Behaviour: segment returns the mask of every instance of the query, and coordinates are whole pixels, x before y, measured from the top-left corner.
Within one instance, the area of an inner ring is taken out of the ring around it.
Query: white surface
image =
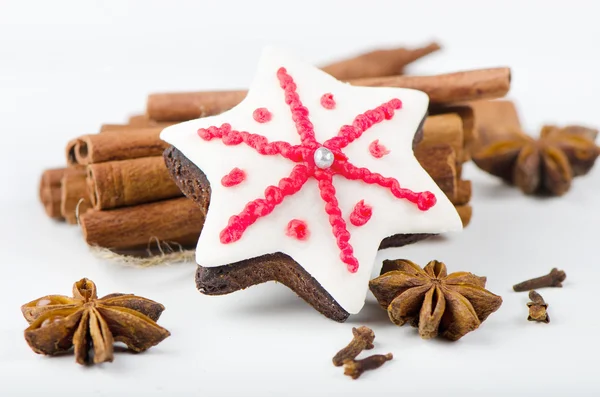
[[[293,6],[282,2],[181,2],[162,9],[159,2],[32,2],[0,0],[0,117],[4,150],[0,175],[3,184],[0,211],[3,274],[0,279],[0,396],[149,395],[198,396],[365,395],[389,395],[538,396],[598,396],[599,316],[592,308],[597,300],[600,169],[576,180],[571,191],[562,199],[529,199],[469,166],[465,174],[474,181],[474,221],[461,235],[382,253],[380,257],[407,257],[422,265],[434,257],[446,262],[450,271],[465,270],[488,276],[490,290],[503,296],[505,304],[477,330],[456,343],[420,340],[414,328],[393,326],[370,298],[362,312],[344,324],[333,323],[316,313],[281,285],[268,284],[223,297],[205,297],[195,291],[192,264],[142,270],[125,268],[92,258],[77,229],[47,220],[37,200],[37,182],[43,168],[62,164],[66,139],[96,130],[101,122],[122,122],[128,113],[142,110],[145,96],[153,91],[237,87],[247,85],[261,48],[268,43],[287,48],[319,63],[374,45],[403,42],[420,43],[437,36],[447,49],[413,66],[420,72],[444,72],[464,68],[511,65],[515,77],[511,97],[517,100],[526,126],[533,132],[545,122],[600,124],[597,99],[600,86],[599,26],[595,1],[510,1],[394,2],[304,1]],[[32,353],[21,336],[26,324],[19,311],[19,305],[47,293],[69,293],[72,282],[86,275],[96,281],[101,293],[130,291],[162,302],[168,307],[160,321],[174,335],[144,355],[117,354],[113,364],[87,368],[76,365],[72,356],[45,358]],[[394,352],[395,360],[353,382],[329,362],[336,350],[349,340],[351,325],[369,324],[377,333],[375,353]],[[565,269],[569,275],[563,289],[543,290],[552,320],[550,325],[527,323],[526,295],[510,292],[511,284],[547,272],[553,265]]]
[[[351,314],[356,314],[363,307],[373,269],[377,272],[382,263],[373,264],[379,245],[384,238],[399,233],[437,233],[462,230],[461,220],[452,204],[414,157],[412,150],[413,138],[427,111],[428,97],[423,92],[407,89],[354,87],[340,82],[318,69],[276,49],[266,48],[263,53],[248,95],[238,106],[228,112],[171,126],[161,133],[161,138],[175,146],[205,173],[211,185],[211,203],[196,250],[196,261],[203,266],[220,266],[277,252],[287,253],[313,276],[341,307]],[[415,192],[430,191],[437,199],[436,205],[426,211],[419,210],[416,204],[394,197],[389,190],[375,185],[371,186],[336,175],[333,179],[337,199],[351,237],[350,241],[359,264],[357,273],[350,273],[342,260],[316,180],[311,177],[296,194],[288,197],[267,216],[250,226],[239,240],[228,244],[221,244],[220,235],[231,216],[239,214],[248,202],[264,197],[266,186],[277,186],[278,181],[289,176],[296,163],[280,155],[263,156],[247,145],[226,145],[218,138],[206,141],[198,137],[199,128],[220,127],[227,122],[233,130],[261,134],[270,142],[283,141],[295,146],[301,142],[277,76],[277,70],[284,66],[297,85],[298,96],[309,112],[309,119],[314,126],[316,141],[322,144],[336,136],[343,125],[352,123],[356,116],[396,98],[402,100],[402,108],[395,111],[393,118],[375,124],[342,150],[355,167],[365,167],[386,177],[396,178],[402,186]],[[355,205],[361,199],[373,206],[373,217],[364,225],[356,228],[347,219]],[[310,236],[305,242],[291,238],[284,233],[291,219],[301,219],[307,223]],[[246,171],[247,179],[235,187],[223,187],[220,180],[236,166]],[[390,149],[390,153],[379,160],[370,154],[368,144],[377,138]],[[259,107],[266,107],[273,115],[271,121],[261,124],[253,119],[252,112]],[[324,109],[319,100],[326,93],[332,93],[336,101],[336,109]]]

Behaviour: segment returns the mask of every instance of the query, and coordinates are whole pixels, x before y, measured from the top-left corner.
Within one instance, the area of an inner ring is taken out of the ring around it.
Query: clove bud
[[[353,338],[351,342],[334,356],[332,360],[334,366],[342,366],[345,361],[352,360],[358,356],[363,350],[368,350],[374,347],[373,343],[375,336],[373,330],[365,326],[363,326],[356,328],[352,327]]]
[[[370,356],[360,360],[347,360],[344,364],[344,374],[351,377],[355,379],[359,378],[363,372],[381,367],[384,363],[388,361],[393,359],[392,353],[387,353],[389,354],[383,355],[378,354]]]
[[[550,323],[549,317],[547,313],[547,305],[541,295],[534,290],[530,290],[529,297],[532,302],[526,303],[529,308],[529,313],[528,320],[531,321]]]
[[[564,271],[553,268],[549,274],[536,278],[524,281],[520,283],[513,286],[513,290],[516,292],[523,292],[541,288],[550,287],[562,287],[562,283],[566,278],[566,274]]]

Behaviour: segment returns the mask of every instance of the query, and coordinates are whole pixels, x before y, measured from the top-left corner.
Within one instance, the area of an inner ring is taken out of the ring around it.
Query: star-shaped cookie
[[[292,258],[342,309],[351,314],[359,312],[364,303],[378,248],[385,237],[401,234],[437,233],[463,229],[454,207],[415,158],[412,149],[413,138],[427,112],[428,98],[425,93],[411,89],[356,87],[340,82],[318,69],[268,48],[262,56],[255,79],[246,97],[238,106],[220,115],[193,120],[166,128],[160,137],[171,144],[205,176],[210,185],[210,203],[196,252],[197,263],[204,268],[219,267],[280,253]]]

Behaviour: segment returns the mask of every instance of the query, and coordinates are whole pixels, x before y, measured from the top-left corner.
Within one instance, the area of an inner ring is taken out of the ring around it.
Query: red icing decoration
[[[379,143],[379,140],[374,140],[369,146],[369,150],[371,155],[376,158],[381,158],[386,155],[390,153],[390,150],[389,150],[383,145]]]
[[[293,219],[288,223],[286,231],[286,235],[295,238],[299,240],[307,240],[310,234],[306,222],[297,219]]]
[[[349,217],[351,223],[355,226],[362,226],[367,223],[370,219],[372,215],[372,207],[364,203],[364,200],[360,200],[355,206],[352,212]]]
[[[272,114],[267,108],[261,107],[263,108],[258,108],[254,110],[253,115],[254,120],[260,123],[265,123],[271,120],[272,118]]]
[[[359,137],[373,125],[392,118],[396,110],[402,108],[402,102],[398,99],[393,99],[377,107],[355,117],[352,125],[343,125],[336,136],[322,143],[316,142],[313,125],[308,117],[309,111],[302,103],[296,91],[296,85],[284,67],[277,70],[277,77],[284,92],[285,101],[290,108],[295,125],[302,144],[296,145],[281,141],[269,142],[266,137],[242,131],[233,130],[230,124],[224,124],[220,127],[201,128],[197,131],[200,138],[207,141],[218,138],[226,145],[238,145],[243,143],[254,149],[261,155],[280,155],[296,164],[289,176],[281,179],[276,186],[269,186],[265,189],[264,198],[259,198],[249,202],[239,214],[231,216],[226,227],[220,232],[220,241],[224,244],[232,243],[240,239],[245,231],[260,218],[267,216],[287,197],[296,194],[310,177],[315,178],[318,182],[321,197],[325,204],[325,210],[340,252],[340,258],[347,266],[349,272],[357,272],[359,265],[353,254],[353,248],[349,241],[351,237],[337,201],[335,188],[332,183],[333,175],[340,175],[351,180],[358,180],[388,189],[397,198],[407,200],[417,205],[424,212],[436,204],[436,197],[430,192],[415,192],[401,187],[396,179],[383,176],[352,164],[341,150]],[[314,151],[322,146],[326,147],[334,153],[334,161],[330,168],[320,169],[314,164]]]
[[[225,187],[231,187],[239,184],[245,180],[246,179],[246,175],[244,171],[236,167],[231,170],[229,174],[225,175],[221,180],[221,184]]]
[[[320,100],[321,105],[325,108],[328,109],[334,109],[336,105],[336,103],[333,97],[333,94],[329,93],[325,93],[327,94],[323,94]]]

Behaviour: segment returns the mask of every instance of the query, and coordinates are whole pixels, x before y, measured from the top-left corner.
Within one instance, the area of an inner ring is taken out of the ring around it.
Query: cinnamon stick
[[[103,211],[97,211],[91,210],[80,216],[80,223],[85,240],[89,245],[115,249],[126,249],[145,248],[151,240],[156,238],[161,241],[180,244],[184,246],[192,246],[196,244],[203,224],[205,215],[202,209],[192,201],[184,197],[135,206]]]
[[[328,65],[322,68],[322,70],[338,79],[343,81],[352,79],[385,76],[401,74],[405,66],[414,61],[440,49],[440,45],[434,42],[422,47],[413,49],[399,48],[384,50],[377,50],[362,54],[358,56]]]
[[[65,151],[66,155],[66,161],[68,166],[71,166],[78,165],[78,161],[76,157],[76,152],[81,141],[79,138],[76,138],[71,140],[67,143]]]
[[[107,131],[122,130],[132,128],[136,128],[134,127],[130,127],[129,125],[125,124],[102,124],[99,132],[102,133]]]
[[[136,127],[147,127],[150,120],[145,114],[140,114],[138,115],[133,115],[129,117],[128,121],[128,125]]]
[[[103,132],[102,134],[86,135],[79,137],[75,145],[67,147],[67,157],[68,161],[72,160],[70,153],[74,151],[74,156],[77,164],[86,165],[100,162],[113,161],[143,157],[160,156],[169,145],[165,142],[160,140],[159,135],[163,128],[146,128],[142,129],[116,130]]]
[[[506,100],[497,100],[495,101],[477,101],[469,104],[473,111],[475,121],[474,128],[478,135],[478,139],[472,150],[491,142],[492,140],[506,138],[520,134],[522,130],[519,115],[513,102]]]
[[[457,160],[462,158],[464,136],[463,138],[463,126],[461,117],[458,114],[452,113],[427,117],[423,127],[423,137],[419,145],[447,144],[451,146],[456,156]]]
[[[457,193],[455,197],[450,201],[456,206],[468,204],[471,198],[472,194],[472,184],[470,180],[457,180]]]
[[[464,227],[465,227],[470,223],[472,216],[472,207],[469,205],[462,205],[460,206],[455,206],[456,209]]]
[[[349,80],[351,84],[359,86],[384,87],[398,87],[418,89],[427,93],[432,104],[444,104],[504,96],[508,92],[510,85],[510,68],[493,68],[430,76],[403,76],[405,75]],[[211,92],[173,93],[152,94],[148,97],[147,106],[147,113],[150,118],[157,121],[184,121],[218,114],[230,109],[239,103],[246,96],[246,91],[215,91]]]
[[[157,127],[164,128],[175,123],[170,122],[161,122],[154,120],[150,118],[145,114],[140,115],[134,115],[129,118],[128,123],[128,127],[133,128],[152,128]]]
[[[455,165],[456,159],[453,149],[449,144],[431,144],[429,145],[418,145],[414,152],[417,159],[421,165],[429,174],[443,192],[452,200],[456,197],[457,191],[457,181]]]
[[[423,91],[429,95],[431,104],[443,104],[461,102],[480,99],[503,97],[510,89],[510,69],[505,67],[500,68],[482,69],[452,73],[430,76],[393,76],[353,80],[349,83],[359,86],[412,88]]]
[[[179,93],[153,94],[149,95],[147,102],[147,113],[152,119],[160,121],[185,121],[219,114],[234,107],[245,98],[247,91],[243,90],[236,91],[212,91],[188,93]]]
[[[91,203],[94,209],[102,210],[134,205],[182,196],[181,191],[171,178],[163,160],[162,156],[141,158],[92,164],[88,166],[87,178]]]
[[[90,207],[89,195],[87,190],[86,179],[86,170],[82,167],[71,167],[66,170],[61,181],[61,203],[60,210],[62,215],[69,224],[77,224],[77,213],[82,214],[86,212]]]
[[[56,220],[62,219],[60,208],[61,202],[61,180],[66,170],[65,168],[59,168],[57,169],[50,169],[43,172],[40,180],[39,191],[40,200],[44,207],[46,214],[51,218],[58,219]]]
[[[430,114],[433,115],[454,114],[459,116],[462,122],[463,138],[463,149],[460,155],[457,155],[457,161],[460,163],[464,163],[470,160],[471,151],[478,139],[478,132],[475,126],[475,118],[473,109],[468,105],[456,105],[452,106],[435,107],[430,110]]]

